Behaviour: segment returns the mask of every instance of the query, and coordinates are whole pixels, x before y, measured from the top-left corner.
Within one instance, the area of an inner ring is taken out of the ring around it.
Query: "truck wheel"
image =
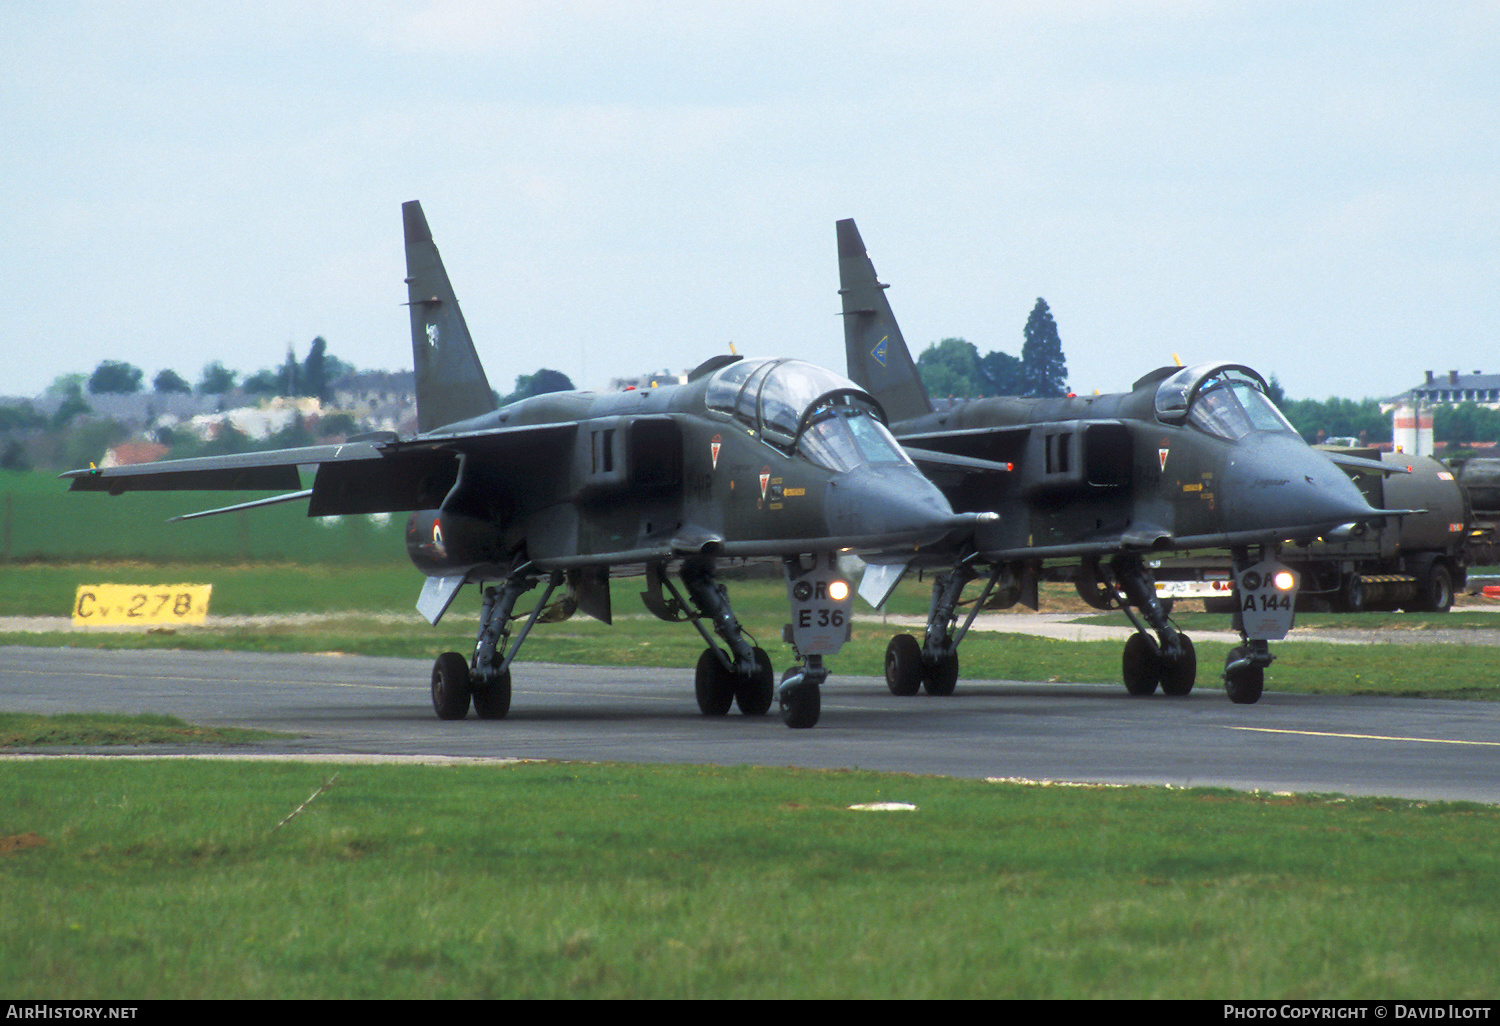
[[[1425,560],[1417,569],[1416,593],[1411,603],[1404,608],[1413,612],[1448,612],[1452,607],[1454,595],[1452,575],[1446,564],[1435,558]]]
[[[1340,605],[1343,612],[1356,613],[1364,612],[1368,607],[1366,592],[1359,573],[1351,573],[1346,579],[1340,593]]]

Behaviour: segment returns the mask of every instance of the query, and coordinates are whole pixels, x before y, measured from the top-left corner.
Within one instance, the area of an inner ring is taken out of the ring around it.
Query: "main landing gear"
[[[1084,565],[1084,578],[1079,581],[1078,592],[1091,604],[1104,608],[1117,604],[1137,630],[1127,641],[1122,656],[1122,678],[1128,693],[1135,696],[1153,695],[1159,684],[1163,693],[1170,696],[1184,696],[1190,693],[1195,683],[1197,666],[1195,648],[1190,638],[1170,623],[1167,610],[1157,597],[1154,582],[1139,554],[1123,553],[1111,559],[1109,581],[1096,560]],[[1110,602],[1110,595],[1124,597]]]
[[[693,557],[684,562],[680,575],[689,595],[686,602],[658,563],[647,567],[648,591],[642,593],[642,599],[654,615],[670,622],[691,621],[708,645],[696,664],[695,692],[700,711],[707,716],[725,716],[732,705],[737,705],[743,715],[763,716],[774,702],[774,673],[767,652],[749,642],[729,603],[727,589],[715,579],[713,561],[707,557]],[[702,622],[709,620],[729,651],[717,644]]]
[[[926,629],[921,644],[910,634],[895,635],[888,644],[885,657],[885,676],[888,688],[896,696],[911,696],[923,688],[932,696],[948,696],[954,692],[959,675],[958,646],[982,608],[1004,608],[1014,604],[1020,598],[1021,586],[1012,567],[1004,565],[995,566],[961,626],[956,626],[961,596],[966,585],[977,577],[970,558],[934,580]]]
[[[787,558],[785,569],[794,622],[787,627],[800,661],[775,684],[769,655],[749,639],[730,606],[727,591],[715,578],[713,557],[695,556],[684,560],[680,574],[686,598],[666,575],[664,563],[649,564],[643,602],[654,615],[670,622],[691,621],[707,644],[695,670],[695,697],[704,716],[724,716],[734,704],[747,716],[762,716],[777,703],[788,727],[805,728],[817,724],[821,709],[820,686],[828,676],[822,655],[836,653],[848,636],[852,596],[838,571],[835,553],[814,553],[808,567],[799,556]],[[574,570],[539,571],[532,563],[518,556],[501,586],[485,588],[481,620],[472,659],[453,652],[443,653],[433,665],[431,691],[433,706],[440,719],[452,720],[466,717],[471,704],[482,719],[506,717],[511,704],[511,666],[525,638],[547,610],[555,592],[566,583],[565,598],[553,604],[553,619],[564,618],[579,607],[608,622],[607,578],[601,569],[593,578]],[[517,600],[545,580],[546,588],[513,638],[511,631]],[[718,642],[704,624],[710,620]]]
[[[472,660],[467,660],[459,653],[449,652],[439,656],[434,665],[432,677],[432,702],[438,717],[445,720],[463,719],[467,715],[471,700],[478,716],[483,719],[501,719],[507,715],[511,704],[511,665],[522,643],[565,578],[561,570],[548,574],[546,589],[512,642],[510,634],[511,614],[519,597],[537,586],[542,578],[529,561],[518,561],[500,588],[490,586],[484,590],[481,620]]]
[[[729,604],[726,589],[714,579],[712,559],[703,557],[686,560],[680,573],[690,600],[685,600],[658,564],[648,567],[648,590],[641,595],[649,610],[666,621],[691,620],[709,645],[697,662],[694,691],[702,714],[721,717],[735,704],[744,715],[760,716],[768,712],[778,694],[768,653],[749,642]],[[480,719],[499,719],[507,716],[511,702],[511,666],[519,649],[566,578],[563,570],[542,574],[528,561],[518,559],[501,585],[485,588],[480,626],[471,660],[454,651],[440,655],[433,666],[431,690],[433,707],[441,720],[465,719],[471,704]],[[512,634],[516,601],[545,580],[547,586],[518,631]],[[728,647],[728,653],[716,643],[702,623],[707,618]],[[793,719],[808,719],[807,702],[794,704]],[[814,707],[810,719],[816,723],[817,713]]]

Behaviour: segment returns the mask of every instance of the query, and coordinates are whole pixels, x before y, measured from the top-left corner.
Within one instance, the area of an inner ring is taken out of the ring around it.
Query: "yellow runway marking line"
[[[1377,735],[1271,728],[1232,726],[1226,729],[1268,733],[1293,734],[1298,735],[1347,739],[1374,740],[1479,746],[1500,747],[1500,742],[1396,736]]]

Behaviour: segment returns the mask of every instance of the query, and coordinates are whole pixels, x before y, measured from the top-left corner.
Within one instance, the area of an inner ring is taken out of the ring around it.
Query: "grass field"
[[[219,560],[407,566],[403,545],[404,515],[309,519],[302,504],[288,504],[176,523],[166,523],[173,516],[264,498],[265,492],[142,492],[112,497],[103,493],[68,493],[68,483],[47,472],[0,471],[0,561],[95,559],[161,561]]]
[[[882,774],[737,768],[537,764],[432,767],[117,760],[8,763],[0,777],[0,990],[33,998],[829,997],[1234,998],[1492,998],[1500,984],[1492,952],[1500,929],[1500,810],[1474,805],[1140,788],[1066,788]],[[419,578],[407,567],[24,563],[1,567],[0,615],[63,614],[79,583],[213,583],[215,614],[290,617],[280,624],[144,633],[4,635],[0,643],[358,651],[419,657],[471,644],[474,601],[434,631],[410,610]],[[1340,646],[1284,645],[1266,680],[1271,689],[1495,697],[1492,651],[1453,645]],[[638,580],[615,581],[615,626],[580,618],[539,627],[525,653],[536,660],[691,666],[702,645],[694,631],[641,612]],[[965,677],[1118,682],[1120,645],[984,635],[964,646]],[[0,745],[228,743],[242,742],[166,718],[0,717]],[[791,658],[778,639],[786,601],[780,581],[732,581],[735,606],[778,664]],[[861,621],[834,672],[879,675],[890,626]],[[1225,645],[1199,644],[1200,685],[1210,688]],[[903,613],[925,610],[926,586],[908,584],[893,603]],[[911,802],[917,811],[854,812],[850,804]],[[1225,618],[1184,619],[1190,630],[1221,629]]]
[[[1500,810],[1466,805],[1140,788],[1076,789],[851,772],[551,764],[451,768],[130,761],[13,763],[0,779],[0,991],[34,998],[559,997],[1488,998],[1500,988],[1493,941],[1500,932]],[[917,811],[854,812],[854,803],[913,803]]]

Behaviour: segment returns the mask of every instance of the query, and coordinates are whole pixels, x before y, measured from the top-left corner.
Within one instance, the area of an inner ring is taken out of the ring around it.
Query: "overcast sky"
[[[746,355],[798,355],[843,371],[834,220],[856,218],[913,352],[947,336],[1018,354],[1028,311],[1043,296],[1056,316],[1074,390],[1117,391],[1170,360],[1243,362],[1279,379],[1292,397],[1385,396],[1412,386],[1426,369],[1500,372],[1500,2],[1213,2],[1209,0],[916,2],[351,0],[347,3],[4,0],[0,4],[0,158],[3,394],[29,394],[109,358],[197,381],[210,360],[249,374],[324,335],[333,354],[362,368],[403,369],[411,363],[399,203],[420,198],[494,387],[507,393],[518,375],[551,366],[592,389],[619,375],[689,367],[733,344]]]

